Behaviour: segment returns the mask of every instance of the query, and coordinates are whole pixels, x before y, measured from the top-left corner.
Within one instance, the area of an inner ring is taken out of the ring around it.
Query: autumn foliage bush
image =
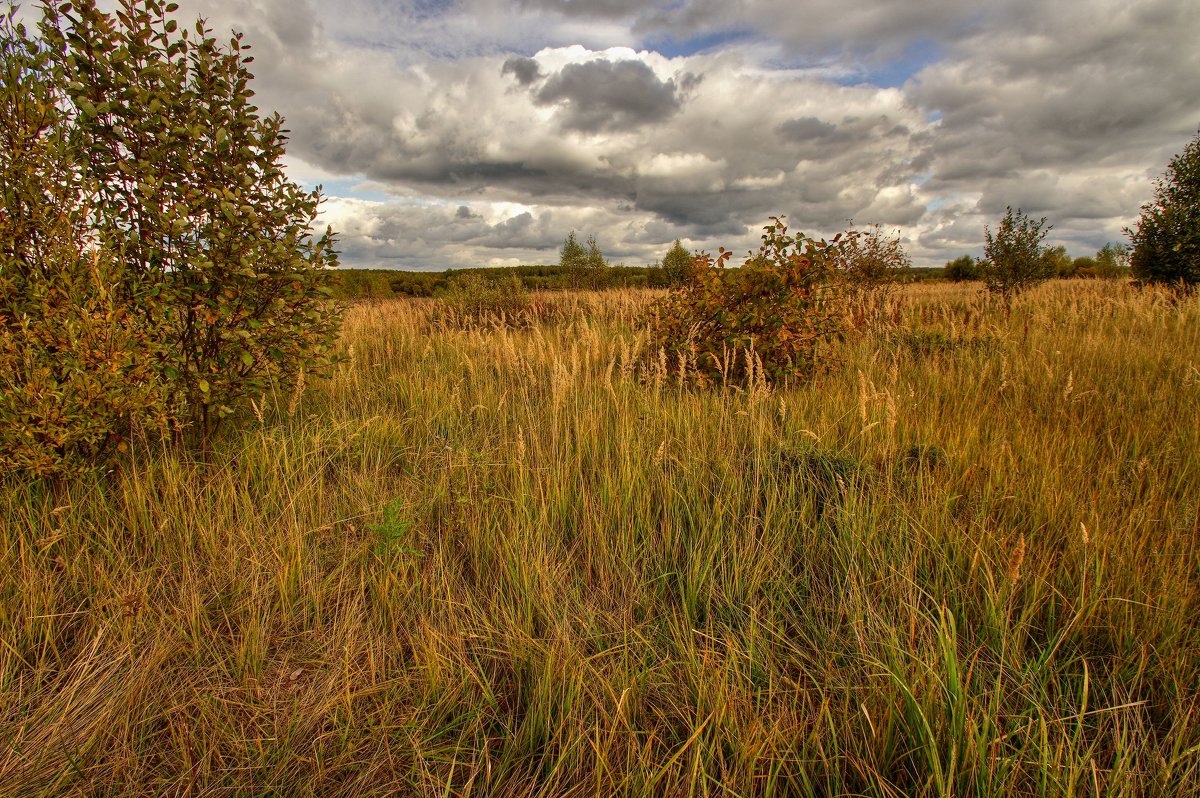
[[[700,384],[784,384],[808,380],[828,363],[828,346],[842,331],[841,283],[830,278],[845,247],[840,235],[832,241],[816,240],[801,233],[791,234],[781,217],[773,217],[764,230],[761,247],[736,270],[725,267],[733,253],[722,248],[715,259],[706,252],[695,256],[687,281],[652,309],[650,323],[653,356],[666,361],[668,368]]]
[[[124,267],[96,237],[94,226],[95,185],[85,177],[68,140],[61,93],[43,79],[51,56],[40,43],[25,39],[7,17],[0,24],[0,203],[0,473],[22,472],[43,476],[77,472],[102,459],[104,454],[123,448],[137,429],[164,429],[170,420],[165,385],[154,363],[161,349],[158,337],[122,291]]]
[[[122,0],[112,15],[100,10],[94,0],[45,5],[36,37],[15,21],[13,10],[0,19],[0,351],[0,466],[51,476],[98,464],[137,427],[207,445],[219,426],[246,401],[331,365],[339,314],[328,302],[327,268],[336,264],[332,234],[311,234],[320,197],[287,180],[281,163],[286,137],[280,117],[261,118],[251,99],[249,63],[240,35],[221,46],[201,22],[188,35],[172,17],[178,6],[156,0]]]
[[[109,453],[125,449],[130,438],[139,431],[165,430],[175,417],[156,360],[162,345],[155,332],[118,293],[121,268],[109,252],[87,241],[87,208],[74,181],[46,182],[46,147],[37,147],[17,167],[7,158],[1,168],[6,212],[0,215],[0,473],[21,472],[42,476],[74,473],[91,468]]]
[[[86,176],[96,184],[97,227],[108,245],[120,255],[130,289],[141,293],[136,309],[167,343],[158,362],[173,401],[187,409],[184,419],[193,435],[206,443],[239,403],[296,380],[301,370],[321,371],[328,367],[339,322],[328,301],[327,266],[336,265],[332,234],[311,235],[320,197],[288,180],[281,164],[287,135],[279,115],[263,117],[253,103],[247,49],[239,33],[220,43],[202,21],[186,32],[173,17],[177,4],[150,0],[121,0],[114,15],[100,10],[94,0],[47,6],[39,31],[52,55],[47,77],[66,97],[72,137]]]
[[[164,385],[149,354],[160,348],[152,330],[113,295],[110,262],[98,252],[82,253],[65,248],[56,253],[56,278],[52,281],[33,279],[18,283],[7,276],[0,278],[0,291],[20,298],[19,302],[8,301],[2,311],[5,328],[0,334],[0,472],[20,471],[41,476],[73,473],[91,468],[111,452],[124,451],[135,433],[165,429],[174,418]]]

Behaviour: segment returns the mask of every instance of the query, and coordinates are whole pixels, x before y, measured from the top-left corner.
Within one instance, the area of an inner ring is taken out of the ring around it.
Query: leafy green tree
[[[1042,256],[1046,263],[1046,267],[1052,276],[1063,278],[1068,278],[1074,275],[1074,263],[1064,244],[1044,249]]]
[[[1182,151],[1171,160],[1164,176],[1156,181],[1153,202],[1144,205],[1136,228],[1126,230],[1132,242],[1131,266],[1133,274],[1140,282],[1172,285],[1183,291],[1193,291],[1200,282],[1200,132]]]
[[[970,255],[964,255],[946,263],[944,267],[944,271],[946,278],[953,282],[961,282],[979,279],[976,262]]]
[[[178,28],[176,4],[150,0],[121,0],[114,15],[101,11],[94,0],[45,6],[40,32],[49,49],[52,80],[62,89],[71,119],[70,137],[95,191],[95,229],[103,245],[119,255],[127,276],[119,290],[165,343],[157,361],[174,404],[186,409],[186,417],[204,444],[241,400],[295,380],[303,369],[320,372],[330,364],[340,317],[328,302],[327,268],[336,265],[332,232],[316,237],[310,232],[321,197],[286,179],[281,162],[287,137],[280,116],[260,117],[251,97],[248,48],[237,33],[222,47],[201,21],[189,32]]]
[[[606,282],[604,269],[608,266],[594,235],[589,236],[585,245],[579,242],[573,229],[564,241],[560,251],[559,267],[569,276],[569,284],[572,289],[588,288],[595,289],[600,287]]]
[[[570,276],[570,284],[572,288],[579,288],[583,285],[588,266],[588,252],[578,240],[575,231],[571,230],[565,240],[560,250],[559,266]]]
[[[681,285],[685,282],[692,267],[692,256],[685,247],[683,247],[679,239],[676,239],[673,245],[664,256],[661,265],[665,279],[665,283],[669,286],[676,286]]]
[[[588,287],[594,289],[600,288],[604,282],[604,271],[608,265],[594,235],[590,235],[587,241],[584,265],[585,273],[584,284]]]
[[[1042,243],[1051,228],[1046,225],[1046,217],[1034,220],[1019,209],[1015,211],[1009,206],[995,234],[985,225],[984,259],[978,262],[978,269],[989,291],[1009,300],[1024,289],[1045,281],[1054,275],[1054,261],[1045,256],[1046,251]]]
[[[1114,244],[1110,242],[1105,244],[1096,254],[1094,272],[1097,277],[1108,279],[1115,279],[1127,275],[1129,271],[1130,251],[1128,246],[1121,244]]]
[[[94,236],[94,189],[69,141],[70,127],[61,87],[51,79],[51,53],[14,21],[12,9],[0,17],[0,473],[20,472],[46,478],[74,474],[101,465],[105,454],[122,449],[133,434],[167,429],[166,391],[154,364],[161,347],[157,337],[118,292],[124,280],[123,262]]]

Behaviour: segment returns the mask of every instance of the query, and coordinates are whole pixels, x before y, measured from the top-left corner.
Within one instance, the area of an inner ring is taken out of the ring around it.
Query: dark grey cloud
[[[834,59],[844,63],[876,64],[952,40],[989,25],[990,20],[1007,16],[1015,3],[1010,0],[923,0],[898,4],[889,0],[861,0],[852,4],[836,2],[796,2],[792,0],[684,0],[680,2],[647,2],[630,23],[646,35],[683,41],[717,37],[732,30],[752,37],[752,46],[774,51],[775,57],[785,63],[822,64]]]
[[[544,212],[536,216],[530,211],[524,211],[516,215],[492,225],[484,234],[472,240],[475,245],[492,249],[511,250],[551,250],[560,244],[565,234],[556,228],[553,212]]]
[[[536,82],[544,76],[538,63],[534,58],[514,56],[506,60],[502,68],[502,75],[513,75],[519,84],[523,86],[528,86]]]
[[[823,121],[811,116],[799,118],[793,118],[779,124],[775,129],[776,134],[786,142],[803,143],[814,141],[827,141],[839,136],[837,126],[829,122]]]
[[[561,105],[564,128],[587,133],[634,128],[664,120],[675,114],[682,105],[674,80],[662,80],[643,61],[623,61],[595,60],[582,63],[569,64],[556,74],[550,77],[536,95],[537,103],[544,105]]]
[[[748,192],[730,191],[716,192],[697,195],[685,193],[661,193],[649,190],[640,193],[634,206],[637,210],[648,211],[680,228],[685,229],[694,237],[703,238],[744,234],[746,225],[743,219],[752,208],[765,213],[763,198],[755,197]]]

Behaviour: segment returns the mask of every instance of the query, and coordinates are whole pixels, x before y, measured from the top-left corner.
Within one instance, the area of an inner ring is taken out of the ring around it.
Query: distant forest
[[[475,274],[491,280],[503,280],[514,274],[519,278],[524,288],[531,290],[570,290],[572,276],[569,268],[559,265],[523,265],[514,267],[452,269],[433,272],[339,268],[332,274],[331,287],[338,298],[352,300],[439,296],[448,290],[455,279],[466,275]],[[610,266],[598,271],[592,277],[595,288],[601,290],[627,288],[665,288],[669,286],[668,277],[662,268],[653,266]],[[940,268],[912,268],[904,270],[903,280],[915,282],[943,279],[944,270]]]

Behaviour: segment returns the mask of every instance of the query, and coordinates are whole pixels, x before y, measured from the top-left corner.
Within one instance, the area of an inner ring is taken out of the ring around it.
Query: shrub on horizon
[[[964,255],[946,263],[943,270],[946,278],[953,282],[965,282],[980,279],[977,268],[976,260],[969,255]]]
[[[594,235],[589,236],[585,244],[580,244],[573,229],[564,241],[560,251],[559,268],[569,275],[570,287],[574,289],[597,289],[604,285],[605,270],[608,265],[604,258]]]
[[[1095,263],[1094,272],[1095,276],[1104,279],[1115,279],[1128,276],[1130,272],[1129,264],[1131,251],[1128,246],[1121,244],[1114,244],[1110,242],[1105,244],[1096,254],[1094,259]]]
[[[853,229],[845,236],[837,263],[836,278],[846,285],[846,298],[850,320],[855,329],[877,326],[891,320],[893,311],[890,299],[895,286],[911,268],[911,261],[902,243],[898,232],[893,236],[884,235],[882,225],[876,224],[863,229]]]

